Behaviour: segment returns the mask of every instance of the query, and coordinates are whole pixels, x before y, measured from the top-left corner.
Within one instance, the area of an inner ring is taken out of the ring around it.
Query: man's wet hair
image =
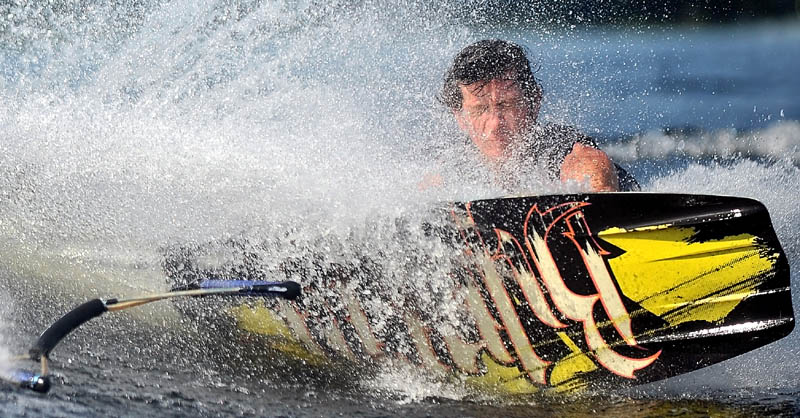
[[[437,99],[452,110],[460,110],[462,106],[462,95],[460,86],[478,83],[478,89],[490,81],[496,79],[506,79],[515,81],[522,91],[531,109],[535,108],[536,103],[541,97],[541,89],[534,77],[530,62],[527,57],[524,49],[520,45],[502,40],[490,39],[476,42],[462,49],[454,59],[453,63],[445,75],[444,85]]]

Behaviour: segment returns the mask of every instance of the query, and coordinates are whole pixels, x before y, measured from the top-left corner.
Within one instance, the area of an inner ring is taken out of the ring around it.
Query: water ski
[[[503,198],[447,205],[443,213],[447,221],[425,229],[457,252],[459,260],[446,276],[429,280],[452,280],[451,292],[386,285],[406,280],[380,278],[387,273],[379,261],[360,260],[357,266],[313,264],[304,270],[291,262],[275,280],[294,279],[304,288],[298,301],[271,299],[225,308],[241,330],[257,335],[272,349],[311,365],[342,361],[368,364],[387,358],[442,374],[462,377],[472,385],[506,393],[526,393],[548,388],[569,391],[595,385],[628,385],[662,379],[717,363],[787,336],[794,326],[788,263],[763,205],[752,199],[717,196],[640,193],[607,193]],[[264,275],[276,273],[259,267],[258,258],[241,243],[229,239],[223,246],[239,249],[239,264],[225,269],[205,269],[197,263],[199,248],[174,250],[164,267],[171,279],[180,282],[220,276]],[[423,292],[438,293],[438,302],[458,311],[449,317],[436,314],[422,296]]]

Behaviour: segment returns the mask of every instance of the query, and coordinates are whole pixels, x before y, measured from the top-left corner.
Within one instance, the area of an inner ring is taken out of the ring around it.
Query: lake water
[[[631,169],[647,191],[725,194],[757,198],[766,205],[791,264],[794,295],[800,263],[800,209],[800,85],[795,74],[800,65],[800,19],[719,26],[664,25],[617,27],[583,27],[547,21],[518,25],[467,25],[442,8],[420,3],[399,7],[372,2],[358,6],[342,5],[176,1],[122,6],[3,6],[0,74],[0,352],[23,353],[37,334],[66,311],[89,298],[139,295],[168,289],[162,270],[163,248],[176,243],[199,243],[248,231],[292,233],[308,240],[320,235],[342,236],[359,229],[376,213],[391,217],[435,201],[499,196],[505,192],[486,185],[450,183],[442,190],[418,191],[417,182],[430,172],[458,177],[440,157],[462,145],[454,124],[435,99],[447,64],[462,46],[479,39],[499,36],[527,46],[546,92],[542,119],[571,124],[598,138],[614,160]],[[321,379],[298,370],[249,358],[238,345],[197,327],[164,303],[101,318],[78,330],[53,352],[56,387],[46,396],[0,384],[1,415],[318,416],[515,416],[794,415],[800,399],[798,334],[728,362],[665,381],[622,391],[593,393],[573,398],[495,399],[475,396],[462,386],[435,382],[404,369],[388,370],[373,379]],[[555,193],[564,189],[538,184],[525,191],[532,194]]]

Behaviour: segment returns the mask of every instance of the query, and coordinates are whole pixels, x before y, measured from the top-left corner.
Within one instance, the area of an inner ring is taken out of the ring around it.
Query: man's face
[[[461,129],[468,134],[471,139],[485,157],[492,161],[498,161],[506,154],[510,146],[525,133],[528,128],[534,121],[529,120],[530,116],[536,112],[530,112],[528,103],[522,91],[514,80],[494,79],[485,84],[481,82],[460,86],[462,97],[462,110],[453,112]]]

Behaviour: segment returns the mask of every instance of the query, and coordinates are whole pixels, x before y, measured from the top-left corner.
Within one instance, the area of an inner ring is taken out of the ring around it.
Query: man
[[[510,173],[535,165],[553,180],[586,182],[591,191],[639,190],[637,182],[620,167],[614,164],[606,153],[599,149],[593,139],[569,127],[552,124],[538,125],[537,121],[542,99],[542,90],[535,79],[524,50],[517,44],[499,40],[483,40],[466,47],[456,57],[446,76],[439,100],[450,108],[459,126],[468,136],[478,151],[484,163],[497,178],[508,179]]]

